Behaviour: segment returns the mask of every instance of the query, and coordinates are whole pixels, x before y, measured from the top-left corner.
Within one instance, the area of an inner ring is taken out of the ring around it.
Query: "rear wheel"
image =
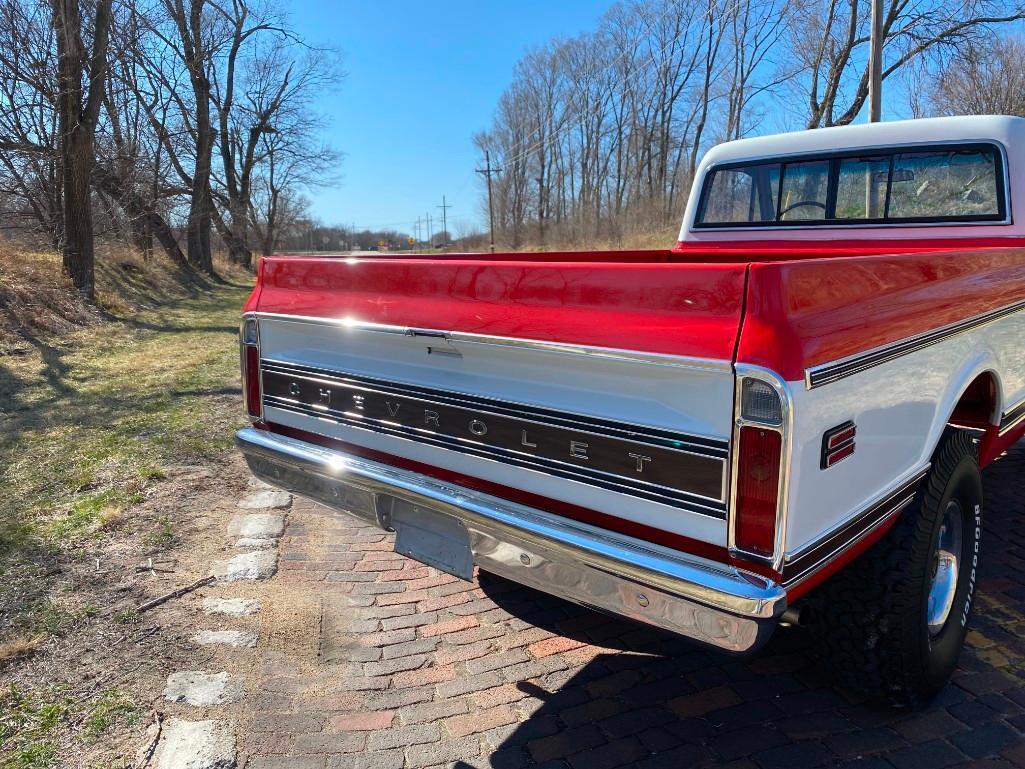
[[[912,503],[884,539],[818,590],[812,601],[816,616],[815,627],[818,640],[840,685],[866,693],[884,695],[898,705],[913,705],[929,699],[945,685],[956,666],[965,637],[973,603],[980,552],[982,521],[982,485],[974,441],[965,432],[949,431],[934,455],[932,467]]]

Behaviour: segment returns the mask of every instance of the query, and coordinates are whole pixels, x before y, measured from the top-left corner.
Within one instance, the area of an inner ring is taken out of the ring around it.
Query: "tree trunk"
[[[207,77],[208,53],[204,46],[203,30],[204,26],[203,11],[206,0],[191,0],[187,17],[181,2],[177,4],[176,22],[182,39],[185,62],[188,70],[195,100],[195,164],[192,179],[191,201],[186,230],[187,249],[189,262],[198,269],[209,274],[213,274],[212,254],[211,249],[212,210],[213,203],[210,183],[215,133],[211,120],[210,103],[211,86]]]
[[[106,73],[106,54],[112,0],[100,0],[96,6],[93,51],[88,57],[82,41],[81,18],[78,0],[52,0],[52,16],[58,52],[58,112],[63,222],[61,244],[63,267],[77,289],[88,302],[95,299],[93,224],[91,198],[91,177],[94,161],[94,137]],[[88,62],[88,95],[83,94],[83,68]]]
[[[226,228],[222,233],[229,250],[229,257],[232,262],[248,269],[252,269],[252,253],[248,246],[248,231],[246,215],[238,203],[233,201],[229,207],[229,211],[231,222],[231,229]]]
[[[196,146],[196,165],[193,177],[193,186],[186,232],[188,260],[195,268],[209,274],[213,274],[211,243],[211,230],[212,220],[210,209],[213,204],[210,186],[212,139],[207,107],[207,119],[204,126],[203,121],[197,118],[197,131],[199,135]],[[204,112],[201,106],[196,112]]]
[[[63,217],[64,221],[62,251],[64,270],[70,277],[74,285],[86,300],[93,301],[95,297],[94,270],[94,239],[90,180],[93,157],[93,143],[91,134],[77,120],[77,109],[70,113],[63,108],[60,115],[62,126],[62,151],[64,155],[63,176]]]

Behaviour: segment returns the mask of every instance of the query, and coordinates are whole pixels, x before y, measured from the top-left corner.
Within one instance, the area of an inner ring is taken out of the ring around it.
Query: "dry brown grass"
[[[52,251],[32,248],[10,242],[0,241],[0,355],[25,354],[42,342],[60,337],[75,329],[97,323],[110,316],[123,316],[196,294],[211,283],[208,279],[179,271],[159,255],[145,260],[134,248],[118,243],[98,243],[96,258],[96,305],[84,303],[62,272],[60,255]],[[252,278],[219,258],[215,267],[220,275],[237,282],[248,282]]]
[[[33,653],[45,643],[47,639],[44,634],[36,634],[27,636],[19,636],[0,643],[0,662],[10,661],[29,656]]]
[[[27,352],[26,342],[40,336],[54,336],[97,321],[100,316],[96,310],[85,305],[75,293],[70,283],[61,272],[59,256],[53,253],[31,251],[5,243],[0,243],[0,355],[15,352]]]
[[[628,233],[617,239],[577,239],[570,241],[553,241],[543,245],[533,244],[525,244],[514,250],[518,252],[584,251],[629,250],[662,249],[672,248],[677,242],[679,231],[677,227],[668,229],[648,232]]]

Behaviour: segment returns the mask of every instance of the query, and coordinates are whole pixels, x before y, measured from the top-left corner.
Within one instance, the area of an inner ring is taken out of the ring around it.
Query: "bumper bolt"
[[[531,561],[530,556],[526,553],[522,553],[519,557],[520,562],[525,566],[530,565]]]
[[[649,599],[642,593],[637,594],[637,600],[638,604],[642,607],[649,607]]]

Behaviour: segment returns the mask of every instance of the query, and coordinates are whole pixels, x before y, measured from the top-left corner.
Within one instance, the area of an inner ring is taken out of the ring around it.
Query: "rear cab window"
[[[995,144],[981,143],[872,149],[861,153],[845,152],[828,155],[776,158],[715,166],[706,174],[695,224],[695,228],[926,223],[1006,221],[1007,217],[1003,155]]]

